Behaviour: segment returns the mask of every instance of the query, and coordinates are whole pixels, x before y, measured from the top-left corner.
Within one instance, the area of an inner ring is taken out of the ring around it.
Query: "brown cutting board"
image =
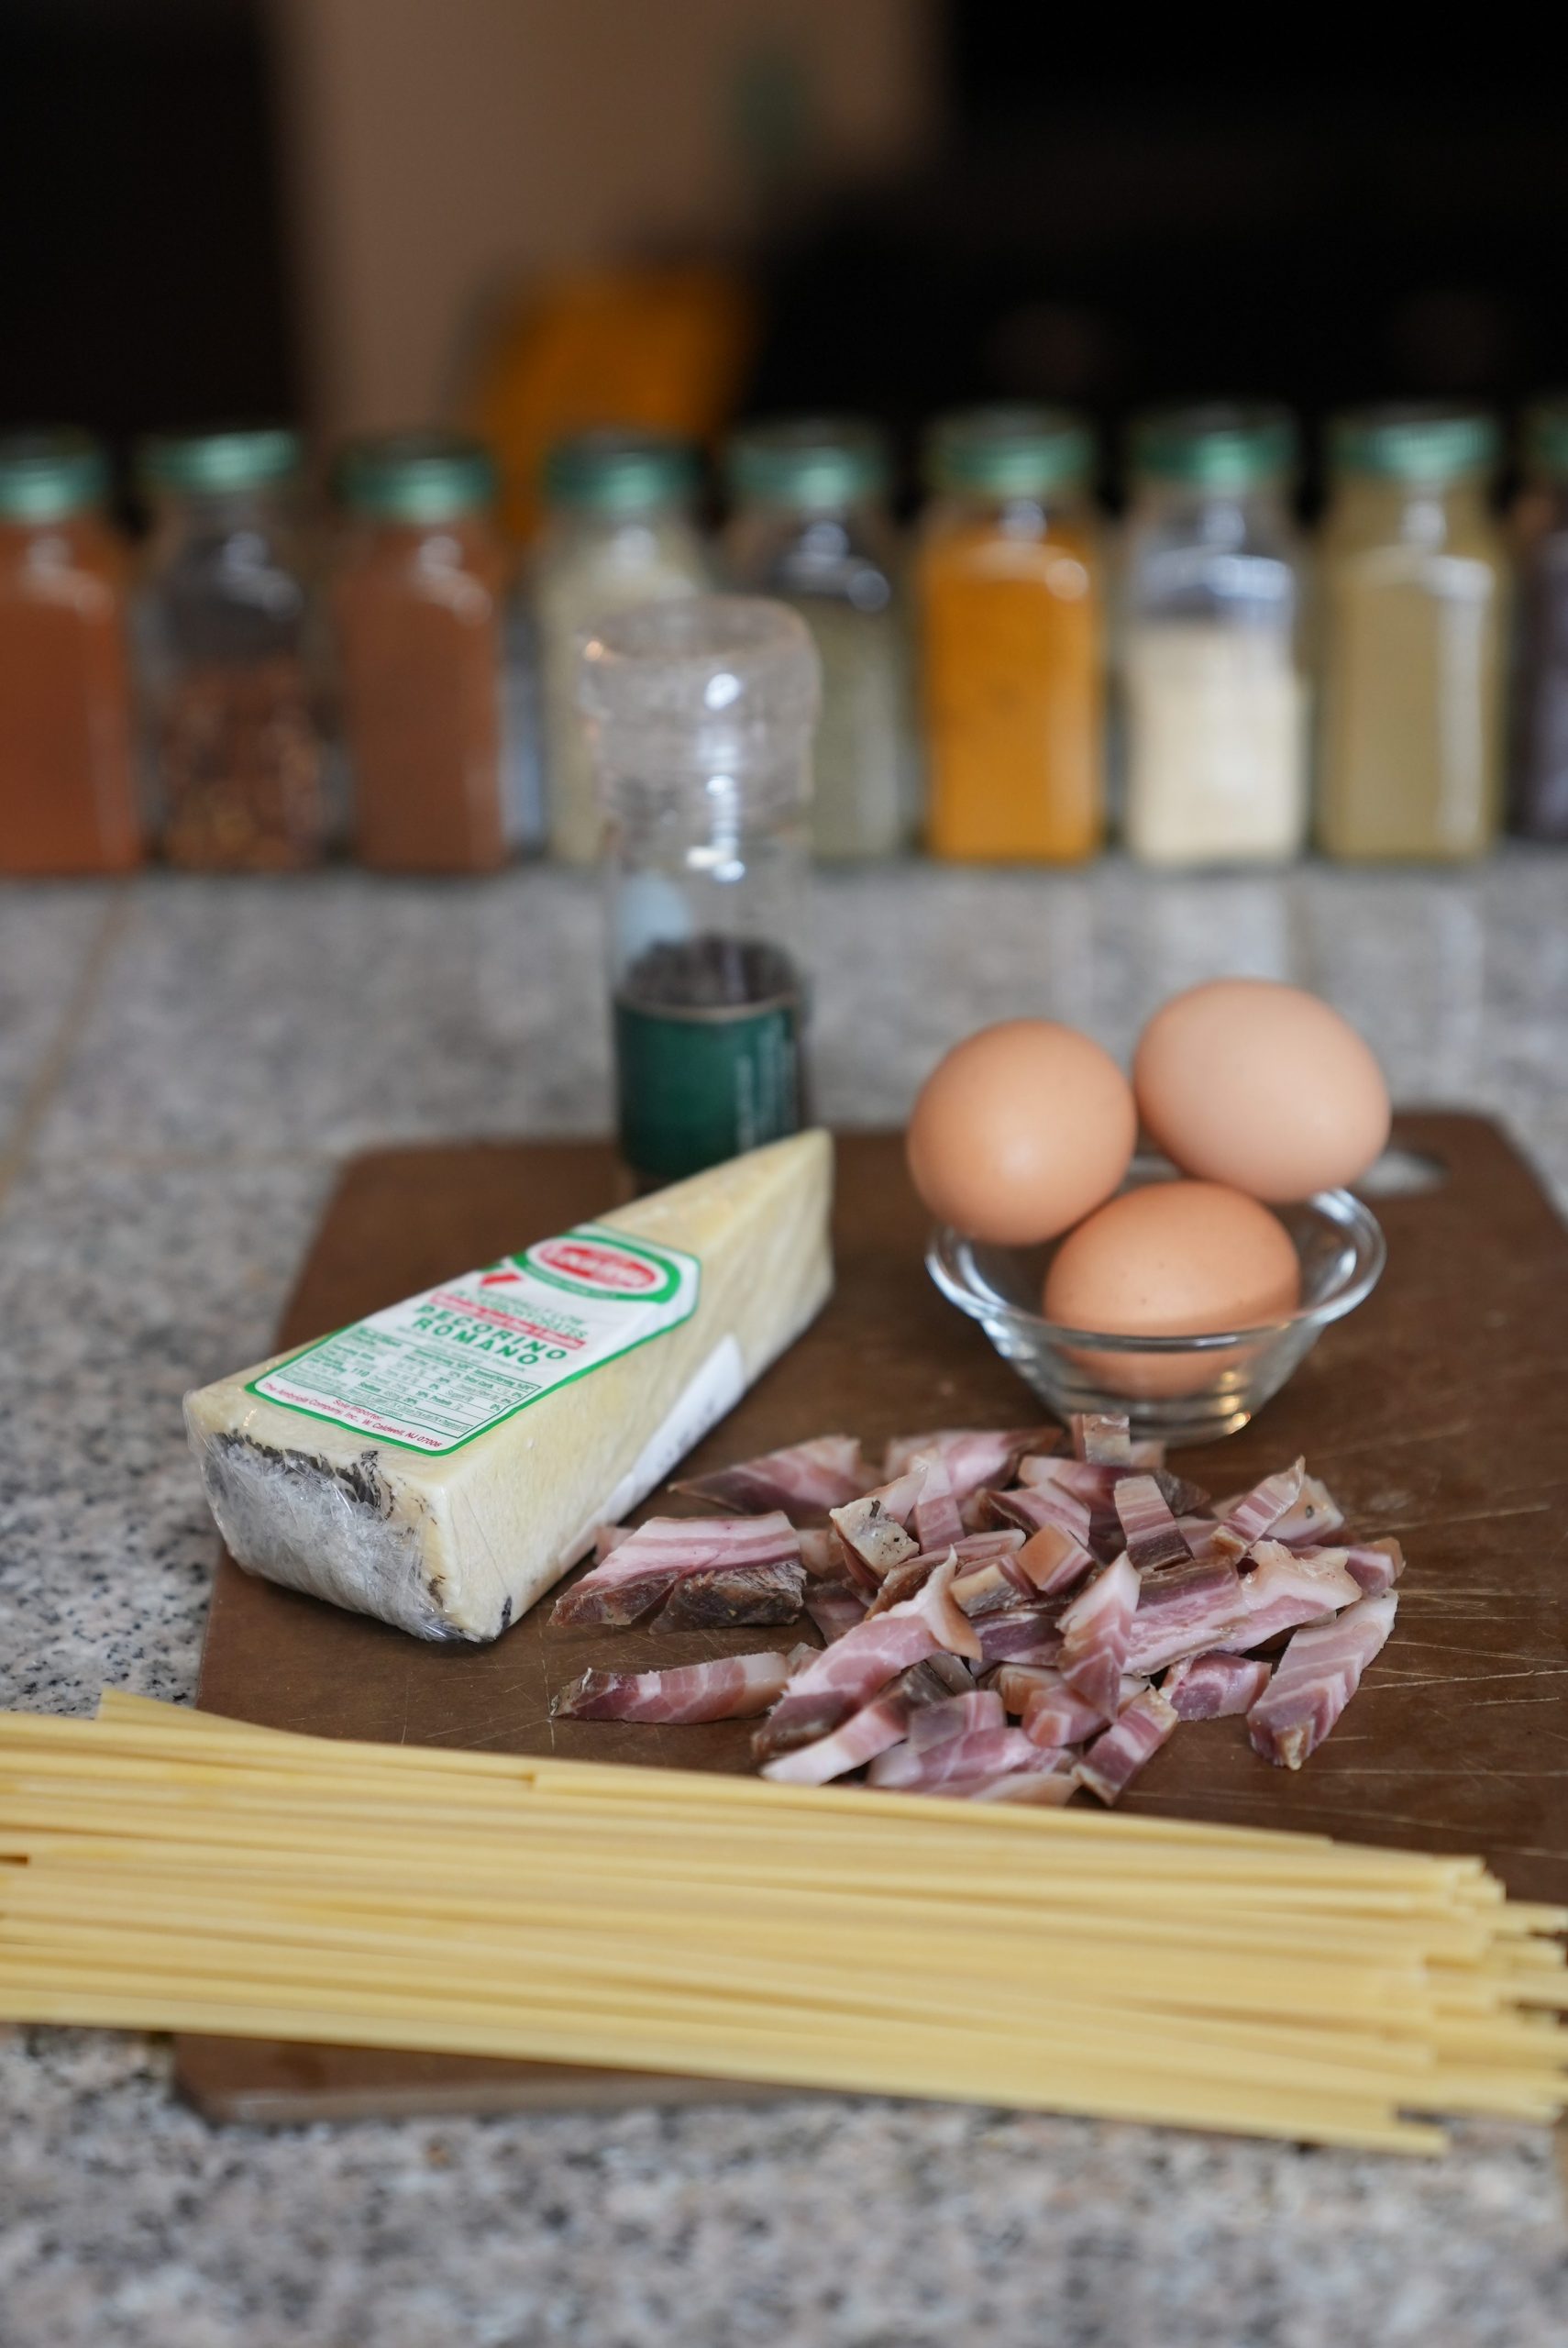
[[[1568,1235],[1522,1159],[1487,1122],[1433,1113],[1401,1117],[1396,1138],[1427,1184],[1377,1199],[1389,1240],[1389,1269],[1370,1303],[1333,1329],[1257,1423],[1219,1447],[1180,1455],[1184,1470],[1223,1494],[1304,1451],[1366,1536],[1397,1532],[1408,1556],[1396,1634],[1333,1736],[1298,1776],[1273,1769],[1252,1755],[1239,1720],[1184,1728],[1127,1798],[1129,1808],[1485,1855],[1518,1895],[1568,1899]],[[748,1767],[749,1722],[677,1729],[548,1719],[549,1696],[591,1662],[635,1668],[796,1640],[800,1633],[551,1632],[547,1601],[491,1648],[448,1650],[242,1575],[226,1556],[218,1566],[199,1690],[204,1708],[259,1723],[326,1734],[732,1770]],[[1027,1423],[1028,1395],[978,1333],[939,1298],[922,1268],[925,1219],[908,1185],[895,1136],[863,1135],[839,1143],[836,1296],[819,1322],[693,1456],[705,1467],[834,1429],[884,1439],[942,1424]],[[345,1170],[279,1334],[290,1346],[601,1211],[618,1189],[609,1144],[400,1148],[362,1157]],[[254,2121],[715,2098],[713,2084],[551,2066],[186,2037],[178,2049],[181,2084],[209,2115]]]

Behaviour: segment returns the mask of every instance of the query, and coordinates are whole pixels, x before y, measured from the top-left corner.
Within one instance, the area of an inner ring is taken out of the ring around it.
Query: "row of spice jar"
[[[1096,513],[1097,444],[1087,424],[1057,410],[975,409],[939,421],[924,449],[928,501],[905,573],[889,515],[887,445],[867,424],[786,421],[742,431],[726,452],[732,513],[714,552],[718,583],[794,604],[815,637],[823,675],[812,821],[814,847],[826,858],[889,854],[920,832],[939,858],[1080,862],[1103,844],[1111,804],[1132,855],[1158,866],[1284,862],[1315,841],[1340,859],[1463,859],[1484,853],[1501,825],[1510,757],[1514,826],[1535,838],[1568,840],[1568,403],[1533,410],[1525,431],[1525,483],[1507,530],[1493,510],[1502,435],[1486,414],[1424,405],[1363,410],[1336,418],[1330,435],[1331,501],[1314,548],[1294,517],[1299,434],[1283,409],[1209,406],[1150,414],[1133,428],[1130,511],[1113,553]],[[571,725],[572,644],[592,617],[701,584],[704,561],[673,474],[623,504],[612,486],[614,438],[579,444],[577,464],[600,481],[594,511],[546,548],[545,573],[566,624],[546,631],[547,740],[572,746],[550,766],[552,845],[569,858],[592,854],[599,821],[581,737]]]
[[[333,836],[337,790],[326,679],[333,671],[357,774],[355,838],[363,860],[394,869],[469,870],[499,864],[506,857],[501,763],[508,561],[489,519],[496,487],[491,459],[477,445],[440,436],[407,436],[351,450],[339,478],[346,519],[323,608],[299,496],[301,446],[291,431],[268,429],[199,434],[149,442],[138,464],[153,522],[134,588],[127,549],[105,513],[110,480],[105,452],[85,437],[61,431],[0,442],[0,871],[50,874],[122,869],[138,862],[150,836],[171,862],[197,869],[288,870],[317,861]]]
[[[727,452],[733,512],[716,548],[698,531],[696,452],[644,434],[587,433],[552,451],[546,478],[551,522],[520,605],[491,520],[495,471],[479,445],[445,435],[396,435],[350,449],[337,476],[344,520],[321,599],[298,520],[299,443],[283,430],[199,434],[149,443],[140,467],[155,515],[134,610],[159,840],[170,860],[201,869],[281,869],[314,861],[332,836],[337,732],[348,749],[355,854],[380,869],[482,871],[540,836],[569,861],[594,856],[601,825],[575,692],[580,633],[605,613],[723,583],[790,602],[809,622],[823,668],[812,831],[825,857],[883,856],[924,832],[938,857],[1071,862],[1094,854],[1104,834],[1110,766],[1131,851],[1159,864],[1281,860],[1307,836],[1312,701],[1317,699],[1318,838],[1338,857],[1465,857],[1485,849],[1500,817],[1509,555],[1489,504],[1499,436],[1485,415],[1428,409],[1373,411],[1339,420],[1331,440],[1334,489],[1311,581],[1290,513],[1297,435],[1282,411],[1208,408],[1146,418],[1134,434],[1134,486],[1113,593],[1092,505],[1093,435],[1061,412],[992,408],[944,419],[927,443],[931,491],[910,581],[921,659],[917,696],[884,441],[869,425],[790,421],[741,432]],[[126,562],[104,513],[108,468],[93,442],[62,433],[0,442],[0,871],[116,869],[138,858],[144,833],[125,645]],[[1537,836],[1568,837],[1568,409],[1545,407],[1530,419],[1520,513],[1516,818]]]

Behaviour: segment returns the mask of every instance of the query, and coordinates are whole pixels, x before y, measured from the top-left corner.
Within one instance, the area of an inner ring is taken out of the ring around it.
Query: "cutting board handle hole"
[[[1374,1200],[1423,1195],[1443,1188],[1449,1180],[1449,1168],[1442,1159],[1423,1151],[1395,1147],[1386,1150],[1353,1188],[1359,1195]]]

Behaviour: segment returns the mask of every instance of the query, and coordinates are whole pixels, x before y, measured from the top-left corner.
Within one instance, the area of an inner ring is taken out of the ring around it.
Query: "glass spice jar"
[[[548,452],[544,479],[548,517],[534,562],[533,595],[539,667],[548,842],[551,853],[563,861],[591,865],[601,851],[602,816],[577,695],[581,637],[601,616],[657,600],[691,595],[709,584],[709,566],[690,512],[699,477],[696,452],[686,443],[659,435],[606,429],[585,432],[561,441]]]
[[[1568,399],[1539,404],[1526,418],[1523,447],[1524,480],[1513,516],[1519,610],[1510,815],[1515,831],[1540,841],[1568,842]]]
[[[155,509],[138,613],[164,854],[171,863],[195,869],[261,872],[298,869],[319,859],[325,841],[324,747],[315,675],[314,616],[295,513],[301,450],[294,433],[271,428],[201,433],[150,441],[141,450],[140,474]]]
[[[927,731],[930,847],[938,858],[970,860],[1078,862],[1096,852],[1103,831],[1103,604],[1089,485],[1095,444],[1085,424],[1054,408],[976,409],[939,422],[927,447],[927,472],[935,496],[923,520],[917,572]]]
[[[370,869],[398,872],[467,873],[492,870],[506,859],[504,686],[508,560],[491,515],[498,486],[495,463],[482,444],[458,435],[411,431],[367,440],[348,450],[338,471],[338,493],[348,521],[334,567],[331,599],[339,690],[353,796],[352,835],[357,859]]]
[[[1307,819],[1307,694],[1301,662],[1302,585],[1300,552],[1287,497],[1297,452],[1295,425],[1286,411],[1264,407],[1215,405],[1166,411],[1141,418],[1133,436],[1134,493],[1125,533],[1119,662],[1125,767],[1127,846],[1139,861],[1163,866],[1283,861],[1300,850]]]
[[[742,592],[777,597],[797,610],[811,630],[823,666],[822,711],[815,744],[812,831],[814,852],[824,860],[894,856],[908,845],[915,814],[914,743],[910,706],[910,665],[894,529],[887,506],[889,468],[886,440],[875,427],[855,418],[786,418],[750,426],[734,436],[726,452],[726,473],[735,503],[722,542],[728,581]]]
[[[580,693],[607,823],[605,856],[620,1138],[624,1157],[641,1182],[664,1183],[796,1131],[804,1121],[803,1048],[812,734],[820,702],[820,663],[804,623],[784,605],[762,599],[722,595],[654,604],[602,621],[581,652]]]
[[[126,640],[126,559],[120,540],[104,515],[110,474],[103,449],[83,434],[60,429],[0,439],[0,875],[16,876],[90,874],[125,870],[141,859],[141,830],[137,803],[131,686]]]
[[[1489,497],[1500,446],[1496,423],[1485,414],[1419,405],[1368,409],[1339,417],[1331,435],[1332,493],[1320,540],[1323,666],[1319,831],[1326,853],[1345,860],[1471,858],[1485,851],[1497,829],[1502,782],[1506,558]]]

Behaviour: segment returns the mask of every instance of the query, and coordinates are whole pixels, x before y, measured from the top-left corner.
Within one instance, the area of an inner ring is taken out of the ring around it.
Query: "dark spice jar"
[[[620,1137],[624,1155],[639,1180],[664,1183],[799,1130],[806,1116],[803,1050],[811,739],[821,697],[819,659],[803,622],[781,604],[761,599],[716,596],[655,603],[603,621],[585,642],[580,688],[608,827],[605,851]]]
[[[155,509],[138,618],[163,852],[174,864],[206,870],[271,871],[301,868],[318,860],[325,839],[324,750],[314,664],[313,615],[295,512],[301,452],[295,434],[270,427],[155,439],[141,450],[141,477]]]
[[[1510,812],[1513,828],[1531,838],[1568,842],[1568,400],[1541,404],[1527,418],[1524,447],[1525,481],[1514,515],[1517,548],[1518,635]]]
[[[61,430],[13,436],[0,441],[0,875],[84,874],[121,870],[139,861],[142,843],[136,798],[131,689],[126,641],[126,564],[123,547],[102,512],[110,480],[105,452],[84,435]]]
[[[421,431],[361,442],[346,454],[337,481],[348,523],[335,563],[331,600],[338,679],[352,785],[354,853],[368,867],[389,871],[458,873],[491,870],[505,860],[503,690],[508,560],[491,515],[498,483],[493,460],[480,443],[454,435]]]

